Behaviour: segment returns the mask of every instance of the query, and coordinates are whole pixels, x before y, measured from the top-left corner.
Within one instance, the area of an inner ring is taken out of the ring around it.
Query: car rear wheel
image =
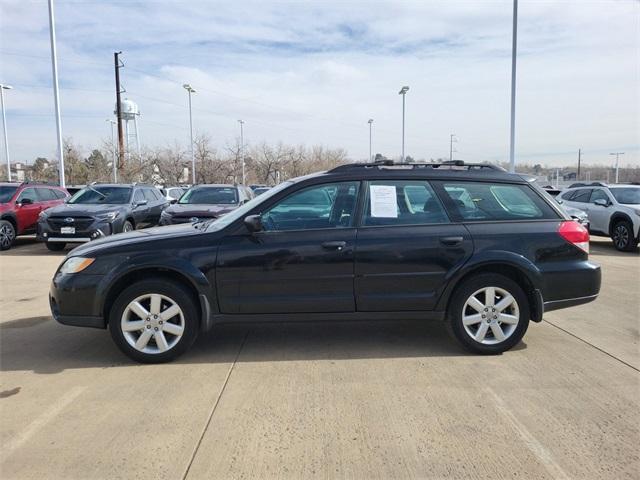
[[[180,284],[169,281],[145,280],[136,283],[125,289],[117,298],[109,315],[109,327],[112,338],[120,349],[131,358],[141,363],[160,363],[172,360],[186,351],[196,339],[199,325],[198,312],[194,299],[190,292]]]
[[[614,225],[612,233],[612,238],[615,248],[620,251],[633,251],[637,247],[638,243],[634,239],[632,225],[627,221],[619,221]]]
[[[51,242],[46,242],[46,246],[48,250],[53,251],[61,251],[65,248],[66,244],[67,243]]]
[[[0,250],[7,250],[11,248],[15,239],[16,235],[15,229],[12,223],[6,220],[0,220]]]
[[[521,287],[514,281],[502,275],[489,273],[477,275],[466,280],[457,288],[451,300],[448,313],[448,324],[450,332],[468,350],[481,354],[497,354],[507,351],[520,341],[528,328],[530,316],[528,301]]]

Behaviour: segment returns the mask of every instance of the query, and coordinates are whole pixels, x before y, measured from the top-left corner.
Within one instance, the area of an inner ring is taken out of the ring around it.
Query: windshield
[[[613,195],[619,204],[631,204],[635,205],[640,204],[640,188],[634,188],[630,187],[628,188],[611,188],[610,190]]]
[[[0,203],[7,203],[12,197],[16,191],[17,190],[17,186],[0,186]]]
[[[197,187],[189,190],[178,200],[178,204],[238,204],[238,193],[236,187]]]
[[[72,204],[124,204],[129,203],[132,189],[128,187],[98,186],[89,186],[79,191],[70,198],[67,203]]]
[[[253,209],[273,196],[294,183],[291,181],[286,181],[270,189],[270,190],[259,196],[255,197],[243,205],[229,213],[212,221],[207,226],[207,231],[217,231],[224,228],[238,219],[244,216]]]

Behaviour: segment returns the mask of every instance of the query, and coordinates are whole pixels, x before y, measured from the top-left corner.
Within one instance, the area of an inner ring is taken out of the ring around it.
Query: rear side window
[[[55,195],[53,190],[48,188],[38,188],[38,195],[42,201],[50,201],[55,200],[57,199]]]
[[[442,186],[455,213],[464,220],[473,221],[494,221],[540,219],[558,219],[558,214],[527,185],[522,185],[476,182],[443,183]]]
[[[66,198],[67,194],[66,196],[65,193],[59,190],[53,189],[51,189],[51,190],[56,198],[57,199],[61,199]]]
[[[425,181],[382,180],[369,182],[363,225],[368,226],[397,225],[411,225],[449,223],[449,221],[444,209],[429,183]]]
[[[579,189],[571,196],[570,201],[577,202],[588,203],[591,195],[592,189]]]

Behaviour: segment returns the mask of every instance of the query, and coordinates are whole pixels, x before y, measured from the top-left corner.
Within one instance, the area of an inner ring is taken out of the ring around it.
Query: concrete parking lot
[[[591,258],[603,266],[603,289],[597,302],[546,315],[544,323],[531,325],[523,343],[502,356],[484,357],[467,354],[449,339],[441,325],[412,322],[297,324],[220,328],[200,338],[193,349],[176,362],[165,365],[135,365],[118,352],[106,331],[65,327],[50,319],[47,300],[49,282],[64,253],[53,253],[26,237],[11,250],[0,254],[0,477],[4,479],[62,479],[301,478],[521,478],[632,479],[640,476],[640,256],[636,253],[618,253],[607,239],[594,238]]]

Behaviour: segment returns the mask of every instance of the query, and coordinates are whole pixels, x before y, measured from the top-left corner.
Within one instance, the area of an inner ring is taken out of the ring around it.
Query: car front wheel
[[[630,223],[626,221],[620,221],[614,225],[612,233],[612,238],[615,248],[620,251],[633,251],[636,247],[638,243],[634,240],[632,227]]]
[[[527,330],[530,316],[528,301],[521,287],[514,281],[507,277],[497,274],[488,273],[477,275],[466,280],[457,288],[452,298],[448,313],[449,331],[464,347],[473,352],[481,354],[497,354],[507,351],[519,342]]]
[[[0,220],[0,250],[7,250],[11,248],[15,239],[16,234],[15,229],[12,223],[6,220]]]
[[[192,295],[183,285],[169,281],[145,280],[136,283],[125,289],[117,298],[109,315],[109,327],[112,338],[120,349],[131,358],[141,363],[160,363],[172,360],[186,351],[196,339],[199,325],[198,310]]]

